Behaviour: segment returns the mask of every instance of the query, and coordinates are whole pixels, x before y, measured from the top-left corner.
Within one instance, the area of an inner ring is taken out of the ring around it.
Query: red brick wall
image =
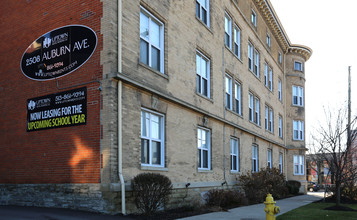
[[[102,37],[100,33],[100,23],[102,15],[102,3],[98,0],[85,1],[81,0],[64,0],[60,1],[28,0],[15,1],[9,0],[2,2],[0,9],[0,41],[0,134],[0,183],[99,183],[100,177],[100,93],[97,89],[99,83],[86,84],[87,90],[87,124],[72,127],[58,128],[30,132],[26,131],[27,99],[64,91],[57,89],[56,80],[42,81],[36,81],[28,78],[21,72],[20,63],[23,53],[32,42],[42,35],[52,30],[63,26],[76,24],[88,26],[96,32],[98,40],[97,48],[90,59],[80,68],[58,80],[60,87],[74,86],[78,84],[101,79],[102,75],[102,68],[100,64],[100,52],[102,48]]]

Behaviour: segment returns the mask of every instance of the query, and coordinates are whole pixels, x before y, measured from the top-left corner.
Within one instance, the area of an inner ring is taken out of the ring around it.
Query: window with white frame
[[[164,167],[164,154],[165,156],[164,149],[164,116],[156,112],[150,111],[151,110],[142,109],[141,114],[141,164],[144,166],[153,166]]]
[[[294,64],[294,70],[303,72],[303,63],[298,61],[295,61]]]
[[[231,138],[230,144],[231,146],[231,155],[230,153],[231,159],[231,171],[238,172],[239,172],[239,140],[235,138]]]
[[[283,154],[281,153],[279,153],[279,168],[281,174],[283,171]]]
[[[253,46],[249,41],[248,46],[248,64],[249,70],[253,72],[253,67],[254,57],[253,59],[254,55],[254,48]]]
[[[140,13],[140,62],[145,64],[149,66],[154,69],[163,73],[164,71],[164,24],[155,17],[153,15],[143,8],[141,8]]]
[[[265,63],[264,66],[264,82],[266,87],[267,87],[271,92],[273,88],[272,81],[273,73],[271,68],[269,67],[267,63]]]
[[[260,103],[259,98],[255,97],[252,93],[249,93],[249,120],[254,123],[258,125],[260,125]]]
[[[235,82],[235,112],[239,114],[240,115],[242,114],[241,107],[241,84],[237,82]]]
[[[251,18],[251,22],[256,28],[257,26],[257,15],[255,11],[253,10],[252,9]]]
[[[196,56],[196,78],[197,89],[197,93],[198,93],[207,97],[210,98],[210,60],[202,54],[201,53],[197,51]]]
[[[209,0],[196,0],[196,17],[197,17],[205,24],[209,27]]]
[[[283,120],[281,116],[279,114],[279,129],[278,134],[281,139],[283,136]]]
[[[231,49],[231,44],[232,28],[232,20],[231,18],[227,13],[226,11],[225,16],[225,45],[229,48]]]
[[[281,65],[282,61],[282,56],[281,52],[278,52],[278,61]]]
[[[198,169],[203,170],[210,170],[211,168],[211,160],[210,162],[211,154],[210,134],[210,130],[202,128],[198,128],[197,131],[197,136],[198,156]]]
[[[258,146],[254,145],[252,147],[252,172],[257,172],[259,171],[258,160]]]
[[[264,83],[267,88],[268,86],[269,72],[269,68],[267,63],[264,63]]]
[[[260,125],[260,101],[256,96],[255,98],[255,104],[254,108],[255,106],[255,111],[254,122],[258,125]]]
[[[226,108],[230,109],[231,111],[233,106],[232,103],[232,78],[230,76],[226,75],[225,78],[225,85],[226,101]]]
[[[259,53],[255,48],[254,53],[254,69],[253,71],[255,75],[259,78],[259,74],[260,76],[259,71]]]
[[[269,74],[268,83],[268,88],[271,92],[273,89],[273,72],[270,66],[269,68],[269,72],[268,76]]]
[[[271,38],[269,33],[267,33],[266,40],[266,42],[269,48],[271,47]]]
[[[292,87],[293,91],[292,90],[293,94],[293,105],[299,106],[303,106],[304,104],[304,91],[303,87],[298,86],[294,86]]]
[[[304,155],[293,155],[294,165],[294,175],[304,175]]]
[[[273,111],[271,107],[267,106],[265,106],[265,129],[271,132],[273,132]]]
[[[241,51],[240,53],[241,47],[241,42],[240,38],[241,33],[239,28],[236,24],[234,27],[234,53],[240,60],[241,56]]]
[[[297,120],[293,120],[293,140],[304,140],[304,121]]]
[[[278,79],[278,98],[281,102],[282,100],[282,83],[281,79]]]
[[[269,149],[267,151],[267,166],[268,168],[272,168],[272,151],[273,150]]]

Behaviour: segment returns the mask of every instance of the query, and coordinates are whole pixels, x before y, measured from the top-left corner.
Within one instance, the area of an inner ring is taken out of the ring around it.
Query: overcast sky
[[[292,44],[301,44],[309,47],[314,51],[311,57],[306,63],[305,67],[306,81],[305,97],[306,111],[306,139],[308,144],[310,135],[314,130],[325,118],[323,108],[329,108],[336,109],[343,105],[347,105],[348,83],[348,66],[351,66],[352,90],[352,115],[356,115],[357,105],[357,79],[356,75],[357,71],[357,0],[341,0],[337,1],[329,0],[270,0]]]

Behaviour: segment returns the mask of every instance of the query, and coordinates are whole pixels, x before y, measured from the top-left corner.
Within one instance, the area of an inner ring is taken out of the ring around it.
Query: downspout
[[[224,51],[224,45],[222,48],[222,65],[223,83],[223,103],[224,119],[226,119],[226,107],[225,90],[225,68]],[[225,132],[225,122],[223,125],[223,166],[224,182],[222,183],[222,187],[225,183],[226,184],[228,185],[226,179],[226,152]]]
[[[122,214],[126,216],[126,209],[125,204],[126,206],[125,195],[125,183],[122,170],[122,82],[120,79],[118,82],[118,137],[118,173],[121,185],[121,194]],[[118,65],[118,72],[121,73],[122,71],[122,0],[118,0],[117,2],[118,6],[118,11],[117,9],[118,15],[118,61],[117,59]]]

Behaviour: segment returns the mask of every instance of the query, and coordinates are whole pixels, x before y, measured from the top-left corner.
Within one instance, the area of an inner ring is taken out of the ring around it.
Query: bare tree
[[[341,201],[341,187],[346,183],[354,183],[357,173],[356,164],[352,162],[353,154],[352,147],[357,134],[357,132],[350,132],[356,129],[352,129],[355,124],[356,117],[351,123],[346,122],[348,117],[346,117],[347,111],[342,108],[333,112],[330,110],[325,111],[325,115],[326,119],[324,124],[320,124],[319,128],[314,133],[312,136],[312,149],[314,160],[322,164],[326,163],[330,169],[331,175],[331,179],[335,185],[334,191],[336,198],[336,205],[340,207]]]

